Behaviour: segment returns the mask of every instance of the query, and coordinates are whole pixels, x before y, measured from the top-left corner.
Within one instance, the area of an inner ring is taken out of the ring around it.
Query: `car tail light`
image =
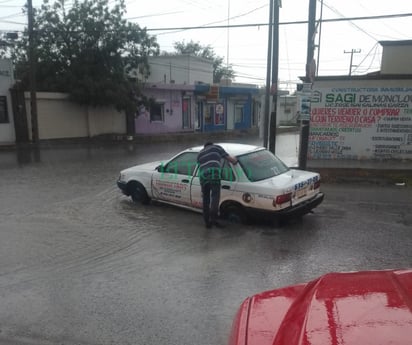
[[[287,202],[291,201],[292,197],[292,193],[285,193],[287,194],[278,195],[274,201],[273,199],[273,206],[279,205]]]
[[[314,189],[316,189],[320,188],[320,180],[319,180],[315,182],[314,185]]]

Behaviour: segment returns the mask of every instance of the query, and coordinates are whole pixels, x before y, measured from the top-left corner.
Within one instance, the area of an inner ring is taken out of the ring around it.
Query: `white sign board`
[[[308,159],[412,159],[412,88],[406,87],[360,87],[352,88],[326,88],[314,90],[311,99],[311,111]]]

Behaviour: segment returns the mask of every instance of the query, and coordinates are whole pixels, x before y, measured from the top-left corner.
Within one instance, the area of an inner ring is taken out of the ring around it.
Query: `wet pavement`
[[[188,144],[157,143],[148,145],[72,146],[46,147],[36,152],[28,150],[0,152],[0,344],[71,345],[142,344],[171,345],[203,345],[226,344],[232,320],[238,306],[249,295],[265,290],[305,281],[331,271],[412,267],[410,246],[412,242],[412,194],[409,188],[395,185],[353,184],[324,184],[325,202],[312,214],[278,228],[265,224],[229,225],[224,229],[205,229],[200,214],[161,205],[137,206],[119,192],[115,184],[119,171],[134,164],[163,159],[185,148]],[[277,152],[290,166],[296,163],[298,139],[294,135],[278,136]],[[256,138],[244,138],[243,142],[256,142]]]

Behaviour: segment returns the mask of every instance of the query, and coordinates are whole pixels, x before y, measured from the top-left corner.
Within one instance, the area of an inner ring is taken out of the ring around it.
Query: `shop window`
[[[206,104],[205,111],[205,123],[206,125],[210,125],[213,124],[213,116],[215,112],[215,104]]]
[[[154,103],[156,104],[152,104],[150,108],[150,121],[153,122],[164,122],[164,103]]]
[[[191,126],[191,98],[189,97],[184,97],[182,101],[182,120],[183,128],[190,128]]]
[[[0,123],[8,123],[9,121],[8,114],[7,101],[7,97],[5,96],[0,96]]]
[[[235,123],[242,123],[244,119],[244,106],[239,104],[236,104],[235,107]]]

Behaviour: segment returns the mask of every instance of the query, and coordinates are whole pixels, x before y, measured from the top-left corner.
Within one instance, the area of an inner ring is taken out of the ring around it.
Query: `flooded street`
[[[410,189],[390,186],[324,184],[325,200],[314,213],[277,229],[267,224],[231,225],[223,229],[205,229],[201,214],[162,205],[136,206],[117,189],[116,180],[120,170],[133,165],[167,158],[193,143],[158,143],[137,146],[129,145],[93,146],[77,145],[43,148],[38,151],[0,151],[0,344],[71,345],[172,345],[226,345],[233,317],[239,305],[247,296],[261,291],[309,280],[330,271],[411,267],[412,219],[412,197]],[[278,155],[290,165],[296,164],[298,140],[295,135],[279,136]],[[259,142],[254,138],[242,142]]]

